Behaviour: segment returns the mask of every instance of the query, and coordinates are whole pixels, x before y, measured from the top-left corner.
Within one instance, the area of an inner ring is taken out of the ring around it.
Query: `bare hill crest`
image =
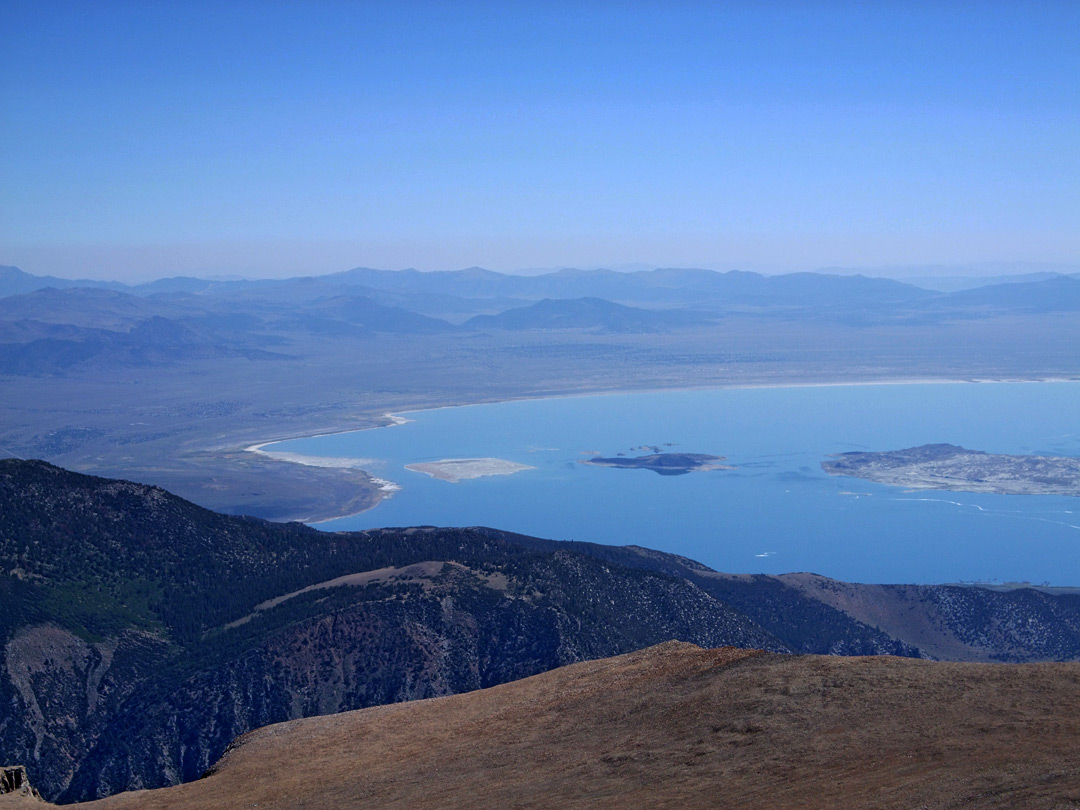
[[[1060,709],[1080,703],[1080,664],[1014,666],[934,663],[885,657],[859,658],[792,657],[731,649],[708,650],[672,642],[620,657],[583,663],[469,694],[291,722],[254,731],[238,740],[204,780],[164,790],[123,794],[81,807],[98,810],[246,807],[275,810],[308,805],[346,810],[433,807],[467,810],[515,808],[804,808],[958,807],[1041,809],[1072,807],[1080,790],[1080,768],[1075,759],[1075,742],[1080,736],[1080,715]]]

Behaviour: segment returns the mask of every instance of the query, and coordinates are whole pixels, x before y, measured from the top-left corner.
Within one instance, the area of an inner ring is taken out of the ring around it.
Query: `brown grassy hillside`
[[[941,663],[886,657],[846,658],[765,654],[732,649],[708,650],[673,642],[628,655],[569,666],[530,678],[472,693],[273,725],[241,737],[207,779],[159,791],[127,793],[78,807],[98,810],[130,808],[394,808],[698,808],[1074,808],[1080,799],[1080,664],[997,665]]]

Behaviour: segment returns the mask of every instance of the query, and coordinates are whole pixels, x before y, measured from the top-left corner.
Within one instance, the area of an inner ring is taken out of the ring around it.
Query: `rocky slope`
[[[570,662],[624,652],[675,637],[711,646],[730,644],[785,649],[785,645],[692,583],[660,572],[628,568],[555,543],[522,540],[491,530],[410,529],[338,534],[213,514],[155,488],[73,474],[41,462],[0,462],[0,641],[5,646],[0,695],[0,760],[25,763],[45,796],[68,800],[197,778],[238,734],[262,725],[297,717],[465,691],[541,672]],[[383,572],[358,581],[348,577],[359,572]]]
[[[0,761],[26,764],[37,787],[49,799],[71,801],[198,778],[243,732],[279,721],[486,688],[579,661],[628,652],[675,638],[707,647],[731,645],[777,651],[1019,660],[1080,659],[1080,596],[959,588],[850,585],[812,577],[743,577],[718,574],[688,559],[640,548],[552,542],[486,529],[419,528],[337,533],[214,514],[156,488],[71,473],[41,462],[0,461]]]
[[[1080,715],[1060,710],[1080,702],[1080,664],[1002,665],[939,663],[886,657],[856,658],[781,656],[734,649],[704,650],[686,644],[670,643],[620,657],[573,665],[513,683],[463,695],[297,721],[261,729],[237,740],[207,778],[165,790],[124,794],[85,806],[97,810],[245,807],[274,808],[500,808],[809,808],[954,807],[1053,809],[1075,808],[1080,792],[1080,768],[1075,757]]]

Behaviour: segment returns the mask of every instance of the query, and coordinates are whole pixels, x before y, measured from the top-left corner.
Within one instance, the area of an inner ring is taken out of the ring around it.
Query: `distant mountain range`
[[[634,272],[564,270],[529,278],[476,269],[435,273],[357,269],[327,276],[281,280],[213,282],[187,278],[165,279],[137,286],[35,277],[10,267],[0,269],[0,374],[59,376],[76,367],[172,365],[201,358],[273,360],[289,353],[288,346],[298,338],[330,341],[381,334],[427,336],[467,332],[574,331],[601,334],[651,334],[713,327],[727,318],[773,319],[844,326],[935,324],[951,320],[1080,311],[1080,279],[1062,275],[947,293],[934,292],[888,279],[803,273],[779,276],[686,269],[662,269]]]
[[[990,285],[1039,281],[1062,276],[1080,277],[1074,266],[1000,263],[981,269],[969,269],[959,275],[956,268],[948,265],[874,268],[825,267],[816,271],[766,275],[747,271],[718,271],[688,268],[656,268],[643,265],[617,269],[547,269],[522,273],[503,273],[476,267],[448,271],[384,270],[362,267],[319,276],[265,281],[206,279],[189,276],[167,277],[139,284],[33,275],[11,266],[0,266],[0,296],[24,293],[44,288],[96,287],[145,294],[179,292],[200,293],[259,284],[317,279],[328,284],[342,284],[405,292],[424,292],[472,297],[496,297],[511,289],[524,296],[569,298],[593,295],[605,297],[596,285],[608,284],[607,293],[623,287],[615,278],[636,279],[632,284],[643,286],[692,286],[695,277],[708,285],[711,277],[732,275],[765,278],[782,278],[786,276],[825,276],[841,278],[869,278],[876,281],[889,281],[937,292],[950,292]]]
[[[1080,272],[1069,272],[1049,270],[1036,270],[995,275],[949,275],[949,268],[941,268],[941,275],[911,276],[897,277],[901,281],[930,290],[942,292],[952,292],[994,285],[1036,282],[1062,277],[1080,278]]]
[[[108,289],[75,287],[56,289],[49,287],[0,299],[0,374],[40,376],[62,374],[70,368],[102,364],[124,366],[173,365],[203,358],[242,358],[248,360],[273,360],[282,356],[277,349],[288,344],[289,333],[331,339],[345,336],[360,337],[377,333],[427,335],[455,330],[448,322],[395,307],[386,306],[349,289],[324,291],[310,300],[282,289],[274,289],[276,296],[219,297],[211,294],[163,293],[140,295]]]
[[[705,298],[719,303],[749,305],[792,305],[809,306],[840,301],[895,301],[923,297],[927,292],[916,287],[887,279],[802,273],[774,276],[738,271],[722,273],[707,270],[671,268],[631,272],[566,269],[538,276],[519,276],[496,273],[478,268],[434,273],[411,271],[383,271],[360,268],[346,272],[322,277],[327,280],[346,281],[377,289],[400,292],[432,292],[470,298],[503,296],[534,300],[547,298],[558,299],[601,298],[619,302],[657,305],[688,304]]]
[[[51,276],[38,276],[26,273],[16,267],[0,265],[0,297],[27,293],[46,288],[63,289],[77,287],[122,290],[132,289],[128,285],[118,282],[113,282],[84,279],[70,279]]]
[[[993,308],[999,311],[1030,313],[1073,311],[1080,309],[1080,279],[1069,276],[1055,276],[1049,278],[1033,281],[1003,283],[955,292],[941,299],[939,307],[970,311],[977,307]]]
[[[948,293],[886,278],[807,272],[768,276],[751,272],[669,268],[629,272],[566,269],[533,276],[512,275],[476,268],[455,271],[423,272],[412,270],[390,271],[361,268],[320,276],[273,280],[210,281],[191,277],[166,278],[137,285],[31,275],[13,267],[0,267],[0,298],[47,289],[91,288],[124,292],[140,296],[188,295],[227,299],[276,301],[295,304],[338,294],[396,297],[397,302],[426,301],[426,306],[451,307],[473,299],[498,300],[503,308],[544,299],[600,298],[619,303],[643,305],[648,308],[682,306],[695,303],[714,307],[806,307],[895,304],[940,299],[962,302],[969,299],[949,297]],[[1045,272],[971,280],[955,293],[977,288],[1015,289],[1020,284],[1036,288],[1041,281],[1067,285],[1080,276]]]
[[[722,575],[688,559],[639,547],[544,541],[485,528],[447,529],[428,527],[335,533],[208,512],[157,488],[72,473],[42,462],[11,459],[0,461],[0,637],[4,652],[0,683],[0,760],[27,764],[44,795],[68,801],[195,779],[214,763],[237,735],[271,722],[484,688],[577,661],[619,654],[675,638],[709,648],[727,645],[784,652],[918,656],[974,661],[1080,660],[1080,594],[1070,591],[939,586],[856,585],[800,573],[781,577]]]
[[[319,276],[274,280],[213,281],[189,277],[173,277],[140,284],[67,279],[32,275],[13,267],[0,267],[0,298],[45,289],[93,288],[120,291],[142,296],[181,294],[230,298],[290,299],[293,303],[347,289],[369,296],[376,294],[396,296],[398,301],[427,300],[427,306],[449,307],[471,299],[499,299],[504,306],[543,299],[601,298],[616,302],[656,306],[683,305],[702,300],[725,306],[809,306],[896,303],[929,299],[941,294],[978,288],[1080,278],[1080,274],[1040,272],[989,277],[956,277],[935,286],[929,283],[935,278],[920,279],[923,285],[886,278],[824,272],[770,275],[741,271],[720,272],[687,268],[662,268],[629,272],[565,269],[528,277],[475,268],[453,271],[425,272],[413,270],[392,271],[361,268]]]

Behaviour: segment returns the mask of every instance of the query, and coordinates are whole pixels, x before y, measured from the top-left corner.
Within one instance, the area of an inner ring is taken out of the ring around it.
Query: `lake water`
[[[371,459],[363,468],[402,487],[390,498],[366,513],[319,524],[329,530],[429,524],[447,526],[484,525],[542,537],[640,545],[685,555],[721,571],[769,573],[808,571],[858,582],[1024,581],[1080,586],[1080,498],[905,490],[823,473],[819,465],[828,455],[852,450],[889,450],[940,442],[996,453],[1080,456],[1080,383],[900,384],[679,391],[534,400],[414,412],[403,425],[278,443],[266,449],[315,456]],[[665,477],[648,471],[580,465],[585,453],[640,455],[631,448],[666,445],[663,450],[724,456],[736,468]],[[536,467],[516,474],[450,483],[404,469],[404,464],[470,457],[495,457]]]

